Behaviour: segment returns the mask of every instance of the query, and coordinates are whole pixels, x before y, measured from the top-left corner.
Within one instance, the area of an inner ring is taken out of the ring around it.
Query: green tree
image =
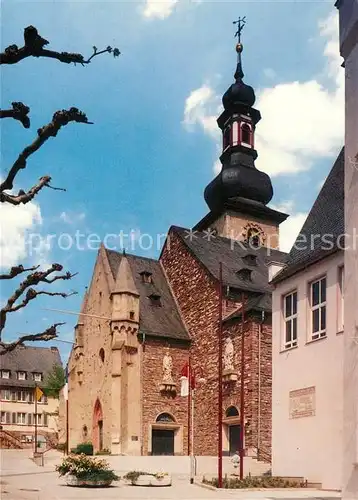
[[[44,391],[47,397],[58,398],[61,390],[64,386],[66,382],[64,370],[61,365],[54,365],[52,370],[49,374],[45,381]]]

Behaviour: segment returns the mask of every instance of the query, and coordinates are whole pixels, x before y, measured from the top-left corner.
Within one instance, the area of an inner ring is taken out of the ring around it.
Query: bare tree
[[[69,280],[76,275],[69,272],[62,273],[63,267],[55,263],[46,270],[39,270],[39,265],[27,268],[21,265],[13,267],[9,272],[0,275],[0,280],[11,280],[21,276],[25,276],[24,280],[20,283],[0,311],[0,355],[13,350],[19,345],[27,341],[47,341],[57,337],[57,328],[65,323],[55,323],[44,331],[39,333],[19,334],[17,339],[10,343],[2,341],[8,315],[25,307],[40,295],[68,297],[77,292],[52,292],[45,289],[38,289],[33,287],[49,285],[59,280]],[[27,190],[21,189],[16,193],[13,192],[14,183],[20,171],[26,168],[28,159],[41,148],[50,137],[56,137],[61,128],[72,122],[91,124],[85,113],[73,107],[68,110],[60,110],[55,112],[50,123],[37,130],[37,136],[32,143],[25,147],[9,169],[4,180],[0,184],[0,202],[14,205],[27,204],[45,187],[57,190],[65,191],[65,189],[51,186],[51,175],[44,175],[31,187]],[[98,50],[94,45],[91,57],[86,59],[82,54],[74,53],[53,51],[45,48],[49,43],[46,39],[42,38],[35,27],[30,26],[24,29],[24,45],[20,48],[16,45],[10,45],[0,56],[0,64],[15,64],[29,57],[41,57],[55,59],[62,63],[88,65],[95,57],[104,53],[109,53],[116,57],[120,54],[119,50],[109,46],[102,50]],[[29,118],[30,108],[21,102],[13,102],[10,109],[0,110],[0,118],[11,118],[20,122],[24,128],[30,128],[31,123]]]

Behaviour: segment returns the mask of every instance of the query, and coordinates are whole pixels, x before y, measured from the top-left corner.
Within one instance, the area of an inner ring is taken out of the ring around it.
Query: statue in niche
[[[173,379],[172,373],[173,367],[173,362],[172,358],[169,353],[169,349],[167,349],[163,359],[163,383],[166,384],[174,384]]]
[[[224,353],[223,360],[224,367],[224,371],[233,371],[234,369],[234,346],[231,338],[229,337],[225,339]]]

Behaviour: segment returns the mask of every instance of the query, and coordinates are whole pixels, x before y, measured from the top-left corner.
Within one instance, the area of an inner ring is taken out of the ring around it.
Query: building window
[[[40,426],[42,425],[42,414],[38,413],[37,416],[37,425]],[[36,414],[33,414],[33,425],[35,425]]]
[[[342,266],[338,268],[338,330],[339,332],[343,331],[344,327],[344,266]]]
[[[28,418],[28,422],[27,422],[29,426],[33,425],[33,416],[30,412],[27,416]]]
[[[129,315],[130,313],[130,320],[134,320],[135,319],[135,315],[134,311],[130,311]]]
[[[6,390],[6,389],[1,391],[1,399],[6,401],[10,401],[11,399],[11,394],[10,390]]]
[[[252,147],[252,131],[250,125],[246,123],[242,123],[241,126],[241,142],[245,145],[251,147]]]
[[[1,373],[1,377],[4,379],[9,379],[10,377],[10,371],[8,370],[2,370]]]
[[[43,416],[43,424],[46,428],[48,425],[48,417],[47,413],[44,413]]]
[[[38,402],[42,404],[47,404],[48,400],[47,396],[44,393],[39,400]]]
[[[43,381],[42,380],[42,374],[40,373],[34,373],[33,375],[33,379],[37,382]]]
[[[19,371],[17,375],[18,375],[18,380],[26,380],[26,372],[22,371]]]
[[[10,412],[6,412],[2,411],[1,414],[1,424],[10,424],[11,422],[11,414]]]
[[[223,140],[223,150],[225,150],[229,147],[231,146],[232,132],[231,134],[232,129],[231,125],[229,125],[224,129]]]
[[[162,413],[157,417],[156,422],[163,423],[174,423],[175,421],[175,420],[172,415],[171,415],[168,413]]]
[[[326,276],[310,284],[310,298],[312,330],[311,337],[312,340],[316,340],[322,338],[326,336]]]
[[[226,411],[226,417],[238,417],[239,415],[238,409],[234,406],[230,406]]]
[[[104,362],[105,358],[105,353],[103,348],[101,348],[99,352],[99,356],[102,363]]]
[[[28,402],[29,400],[29,392],[25,390],[18,390],[17,393],[17,398],[16,400],[20,402]]]
[[[17,413],[17,424],[20,425],[26,425],[26,413]]]
[[[284,312],[285,334],[284,346],[286,349],[297,346],[297,292],[295,291],[284,296]]]

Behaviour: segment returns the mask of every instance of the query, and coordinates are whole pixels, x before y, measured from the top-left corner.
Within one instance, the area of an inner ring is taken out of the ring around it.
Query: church
[[[69,358],[69,444],[71,448],[84,441],[92,441],[95,450],[108,450],[113,454],[146,455],[218,455],[218,391],[222,383],[222,451],[225,456],[243,448],[245,454],[267,462],[271,460],[272,312],[268,264],[275,261],[279,267],[286,262],[287,255],[279,250],[279,226],[288,216],[267,206],[274,195],[270,177],[256,168],[255,131],[261,117],[259,110],[254,108],[255,96],[253,88],[243,82],[242,47],[240,42],[236,45],[237,65],[233,83],[223,95],[223,111],[216,121],[222,132],[221,172],[206,187],[204,194],[209,212],[190,229],[171,225],[158,260],[100,248],[75,330],[75,342]],[[182,389],[183,377],[189,364],[197,379],[193,413]],[[244,430],[240,426],[241,384],[242,375],[244,379]],[[223,373],[219,380],[219,345],[221,337]],[[243,373],[240,347],[242,334],[245,340]]]

